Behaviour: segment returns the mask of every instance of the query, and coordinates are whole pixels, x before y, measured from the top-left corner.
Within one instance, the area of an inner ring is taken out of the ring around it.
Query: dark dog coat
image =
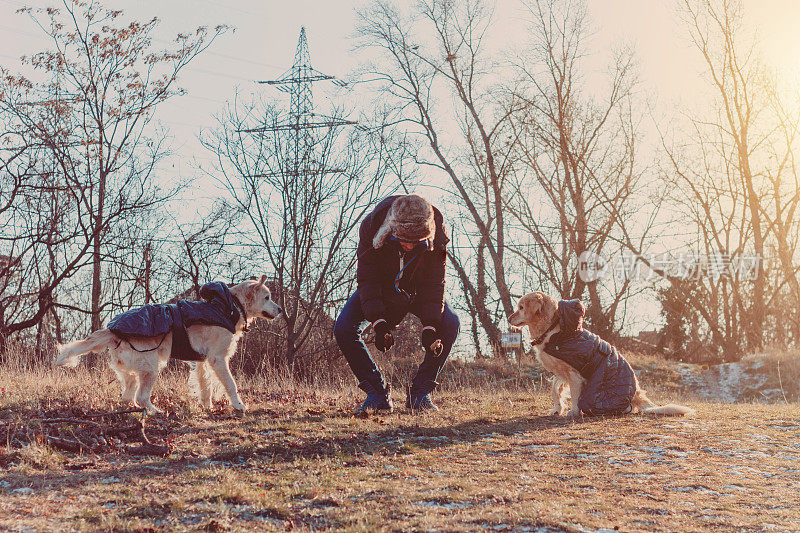
[[[196,324],[220,326],[235,334],[240,315],[233,296],[225,282],[211,282],[200,288],[200,296],[205,301],[194,301],[180,300],[172,304],[148,305],[127,311],[115,317],[108,323],[107,328],[120,338],[130,343],[132,337],[163,337],[169,332],[173,332],[171,358],[189,361],[203,361],[208,355],[199,353],[191,347],[186,327]],[[136,349],[135,344],[130,345]]]
[[[581,411],[590,415],[611,415],[629,412],[636,389],[636,379],[632,367],[618,352],[616,348],[596,335],[583,328],[585,309],[581,302],[576,300],[561,300],[558,305],[558,315],[560,331],[552,336],[543,349],[546,353],[567,363],[580,373],[586,380],[578,404]]]

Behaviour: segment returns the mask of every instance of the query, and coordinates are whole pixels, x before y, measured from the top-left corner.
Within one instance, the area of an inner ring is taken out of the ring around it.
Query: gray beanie
[[[391,234],[398,239],[405,241],[420,241],[424,239],[429,239],[429,245],[432,249],[436,229],[433,208],[429,202],[420,196],[412,194],[398,197],[392,204],[383,223],[376,233],[372,245],[377,249],[383,246]]]

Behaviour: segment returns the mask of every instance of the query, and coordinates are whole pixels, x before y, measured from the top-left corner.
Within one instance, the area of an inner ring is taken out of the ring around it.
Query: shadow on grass
[[[33,473],[6,472],[4,477],[10,487],[31,486],[38,492],[59,491],[63,486],[77,487],[106,481],[124,483],[133,480],[169,477],[205,466],[214,465],[234,468],[251,460],[262,460],[268,463],[288,463],[301,459],[317,460],[335,458],[357,465],[360,457],[378,455],[391,462],[393,456],[477,442],[490,437],[526,434],[536,440],[536,434],[554,428],[603,424],[603,418],[568,419],[559,417],[533,416],[499,420],[485,417],[479,417],[449,426],[425,426],[426,418],[410,418],[408,423],[387,426],[383,431],[374,432],[374,425],[361,431],[348,431],[347,435],[306,434],[287,444],[285,435],[276,435],[275,441],[264,445],[234,446],[206,457],[186,457],[192,450],[183,450],[184,457],[173,456],[161,459],[138,458],[130,455],[116,455],[104,457],[100,468],[90,468],[80,471],[48,471]],[[320,416],[304,414],[293,418],[293,422],[317,424],[328,419],[345,415]],[[192,433],[191,427],[174,427],[175,432]],[[229,417],[211,417],[219,422]],[[251,425],[244,419],[243,429]],[[104,463],[110,458],[116,465]],[[257,411],[247,416],[258,417]],[[90,460],[90,456],[75,456],[83,458]]]

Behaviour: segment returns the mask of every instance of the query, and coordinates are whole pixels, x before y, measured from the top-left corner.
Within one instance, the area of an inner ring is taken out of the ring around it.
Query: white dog
[[[250,319],[257,318],[273,319],[283,312],[281,307],[271,299],[271,294],[265,283],[267,276],[262,276],[261,281],[249,280],[230,287],[230,293],[244,312],[243,317],[241,311],[233,333],[224,327],[204,324],[190,325],[186,328],[191,346],[197,353],[205,356],[205,360],[193,365],[191,381],[195,381],[199,386],[200,399],[203,407],[212,408],[212,385],[208,371],[210,366],[223,386],[235,411],[244,412],[246,407],[239,397],[237,386],[230,372],[229,361],[235,351],[238,342]],[[152,412],[160,412],[149,399],[159,372],[167,365],[172,349],[172,331],[158,337],[139,337],[132,343],[122,339],[106,328],[92,333],[88,338],[57,347],[59,352],[54,364],[58,366],[75,367],[83,354],[108,350],[110,354],[110,365],[115,371],[122,385],[122,402],[133,403]]]

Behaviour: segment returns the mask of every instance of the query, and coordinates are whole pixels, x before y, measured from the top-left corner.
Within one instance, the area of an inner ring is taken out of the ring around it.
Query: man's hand
[[[426,351],[431,351],[435,357],[439,357],[443,351],[443,346],[442,341],[435,327],[431,326],[425,326],[422,331],[421,340],[423,347]]]
[[[379,319],[372,324],[375,335],[374,344],[379,350],[385,352],[394,345],[394,339],[389,324],[383,319]]]

